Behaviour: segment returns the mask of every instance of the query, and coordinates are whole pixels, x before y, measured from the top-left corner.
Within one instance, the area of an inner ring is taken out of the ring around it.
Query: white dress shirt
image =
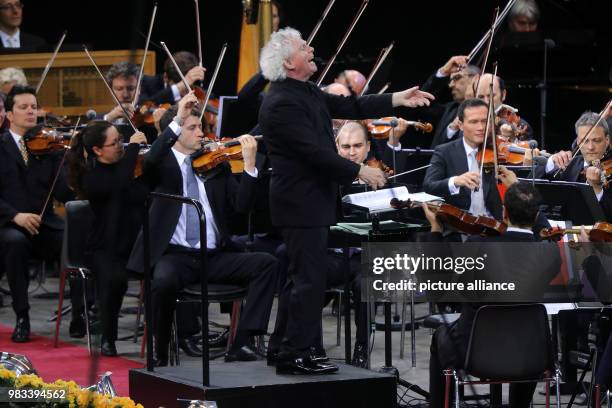
[[[482,215],[491,216],[490,212],[486,207],[484,200],[483,184],[481,179],[479,191],[471,190],[471,202],[469,212],[474,215]],[[463,138],[463,144],[468,164],[469,171],[474,172],[479,172],[478,162],[476,160],[476,153],[478,152],[478,148],[473,148],[466,143],[465,138]],[[449,177],[448,186],[449,192],[452,196],[460,193],[460,187],[456,186],[454,182],[457,176]]]
[[[18,28],[17,31],[12,35],[10,35],[0,30],[0,37],[2,41],[4,48],[20,48],[20,31]]]
[[[17,134],[11,130],[9,128],[9,131],[15,142],[17,146],[18,148],[19,146],[20,141],[22,137],[22,136]]]

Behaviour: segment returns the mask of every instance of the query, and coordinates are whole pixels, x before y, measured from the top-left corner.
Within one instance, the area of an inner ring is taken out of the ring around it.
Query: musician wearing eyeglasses
[[[32,52],[43,51],[47,46],[46,41],[42,38],[32,34],[24,32],[20,29],[22,23],[24,3],[19,0],[0,0],[0,54],[14,52]],[[35,3],[32,1],[32,7],[35,7]]]
[[[602,174],[601,162],[610,158],[610,132],[606,120],[601,120],[593,129],[585,141],[585,138],[598,119],[598,115],[592,112],[584,112],[575,124],[576,140],[576,146],[579,147],[575,154],[571,151],[561,151],[552,155],[544,164],[539,164],[536,169],[536,178],[545,176],[554,180],[577,182],[587,182],[592,188],[608,221],[612,221],[612,194],[606,186],[606,178]]]

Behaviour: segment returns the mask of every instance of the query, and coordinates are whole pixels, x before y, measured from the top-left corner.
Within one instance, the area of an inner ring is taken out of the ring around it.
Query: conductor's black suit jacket
[[[254,188],[257,180],[246,173],[242,174],[240,184],[236,181],[231,172],[229,164],[224,163],[206,177],[204,185],[219,234],[219,248],[224,249],[231,246],[230,236],[227,221],[234,211],[239,212],[247,212],[250,208],[254,199]],[[145,156],[143,171],[149,181],[154,187],[154,191],[168,194],[183,195],[183,180],[180,166],[171,150],[177,138],[176,134],[168,127],[163,131]],[[151,265],[155,264],[165,252],[175,231],[181,212],[182,204],[159,198],[154,200],[149,211]],[[140,272],[144,271],[143,260],[143,239],[141,231],[134,245],[128,264],[128,269]]]
[[[285,227],[320,227],[335,224],[339,207],[338,184],[350,184],[357,176],[360,166],[338,155],[332,129],[332,117],[338,119],[357,119],[379,117],[392,113],[391,94],[358,97],[346,97],[328,94],[320,90],[314,83],[288,79],[272,83],[260,109],[259,120],[273,169],[270,186],[270,208],[273,225]]]

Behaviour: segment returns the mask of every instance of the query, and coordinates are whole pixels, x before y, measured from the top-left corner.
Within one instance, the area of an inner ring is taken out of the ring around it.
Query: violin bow
[[[378,91],[377,95],[378,93],[379,95],[385,93],[385,92],[389,87],[391,83],[392,82],[388,82]]]
[[[86,46],[83,44],[83,48],[86,54],[95,68],[100,77],[107,88],[111,96],[115,102],[122,110],[127,121],[130,125],[133,128],[134,132],[138,132],[137,128],[136,128],[131,119],[129,114],[124,106],[120,102],[102,73],[89,52]]]
[[[194,0],[195,8],[196,25],[197,37],[197,45],[198,49],[199,65],[201,67],[203,67],[203,57],[201,39],[200,19],[199,12],[199,0]]]
[[[37,95],[47,76],[50,69],[53,64],[62,45],[65,39],[67,34],[67,30],[65,30],[59,40],[50,59],[47,64],[36,87],[36,93]]]
[[[494,79],[497,73],[497,61],[494,64],[494,72],[493,77],[489,85],[490,93],[489,100],[489,104],[487,112],[487,120],[485,128],[485,135],[482,147],[482,156],[480,166],[480,173],[479,171],[480,183],[483,179],[484,164],[485,160],[485,154],[489,133],[494,129],[493,124],[493,119],[492,114],[494,110],[494,106],[493,89]],[[497,145],[495,138],[494,130],[492,136],[492,141],[494,161],[494,172],[495,176],[498,174]],[[479,186],[474,189],[474,191],[479,191]]]
[[[578,146],[574,149],[571,159],[572,161],[576,156],[581,148],[588,140],[590,136],[593,131],[602,121],[604,116],[612,104],[612,98],[606,104],[602,111],[599,113],[597,121],[591,127],[587,132],[585,136]],[[556,178],[562,170],[561,168],[556,170],[552,178]]]
[[[321,26],[323,22],[326,18],[330,10],[335,2],[335,0],[330,0],[330,1],[323,12],[322,16],[319,19],[317,23],[307,39],[307,45],[309,45],[310,46],[313,40]]]
[[[221,50],[215,69],[206,93],[206,97],[203,106],[199,119],[201,121],[209,101],[211,93],[215,83],[217,76],[225,54],[227,49],[227,43],[224,43]]]
[[[352,31],[355,26],[359,20],[366,8],[368,4],[369,0],[364,0],[361,6],[341,41],[336,50],[334,54],[327,63],[316,84],[320,86],[332,65],[346,42]]]
[[[160,41],[160,44],[164,50],[167,54],[169,59],[173,64],[176,70],[180,76],[182,81],[184,84],[188,92],[191,92],[192,90],[186,79],[183,74],[175,60],[165,43],[166,42]]]
[[[500,14],[497,20],[494,28],[489,29],[477,44],[471,51],[468,55],[467,59],[468,63],[473,59],[480,50],[487,40],[495,35],[495,31],[499,28],[500,24],[505,18],[514,4],[515,4],[517,0],[510,0]]]
[[[155,3],[153,9],[152,15],[146,39],[144,53],[142,63],[141,62],[138,78],[136,89],[133,102],[131,106],[136,107],[139,96],[144,69],[151,37],[153,27],[156,15],[157,7],[157,3]]]
[[[417,168],[405,171],[401,173],[396,174],[388,177],[387,179],[392,179],[398,177],[418,171],[425,169],[431,166],[431,164],[428,164]]]
[[[474,89],[474,93],[477,94],[478,89],[480,81],[485,71],[491,49],[492,44],[493,36],[490,36],[489,39],[486,50],[482,65],[480,74],[477,80],[476,85]],[[495,32],[495,29],[499,14],[499,9],[498,6],[495,10],[495,14],[492,25],[491,30]],[[491,98],[493,94],[491,92],[490,96]]]
[[[53,191],[58,180],[59,175],[63,166],[68,149],[65,149],[61,160],[48,193],[45,201],[39,214],[39,217],[43,218],[42,217],[47,206],[51,198]],[[80,121],[81,117],[79,116],[77,120],[76,124],[73,130],[73,137],[78,128]]]
[[[359,95],[359,96],[363,96],[371,81],[378,71],[390,53],[394,46],[394,41],[389,46],[383,49],[380,56],[374,66],[368,77],[364,86]]]

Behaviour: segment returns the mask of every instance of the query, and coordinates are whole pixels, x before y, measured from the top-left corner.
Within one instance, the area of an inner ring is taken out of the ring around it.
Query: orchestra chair
[[[66,212],[64,233],[62,249],[63,266],[60,273],[60,281],[59,296],[54,341],[54,347],[58,347],[58,338],[62,315],[62,309],[66,279],[69,275],[74,278],[83,280],[83,303],[86,309],[88,304],[87,293],[87,281],[90,277],[91,271],[87,264],[85,254],[86,250],[87,238],[93,224],[94,219],[94,215],[87,200],[79,200],[66,202],[65,208]],[[88,349],[90,354],[92,353],[90,327],[88,314],[86,311],[85,316]]]
[[[466,384],[497,384],[523,382],[546,382],[546,406],[549,407],[549,382],[555,380],[556,392],[556,407],[560,408],[560,373],[555,364],[546,308],[540,304],[517,304],[513,305],[483,305],[476,313],[468,345],[463,373],[451,369],[445,370],[445,407],[449,408],[451,381],[454,380],[455,408],[460,408],[459,387]],[[478,382],[467,380],[468,376],[479,378]],[[523,333],[519,336],[515,335],[519,329]]]
[[[235,338],[243,300],[247,297],[247,288],[237,285],[208,283],[208,303],[219,303],[232,302],[232,308],[229,331],[229,337],[225,351],[229,351]],[[199,282],[187,286],[180,292],[176,301],[178,307],[178,303],[201,303],[201,285]],[[176,324],[176,308],[175,310],[175,317],[172,326],[169,361],[170,365],[180,365],[178,341],[178,334]],[[201,341],[208,341],[208,327],[202,327],[203,336]],[[211,357],[216,358],[226,353],[222,353]]]

